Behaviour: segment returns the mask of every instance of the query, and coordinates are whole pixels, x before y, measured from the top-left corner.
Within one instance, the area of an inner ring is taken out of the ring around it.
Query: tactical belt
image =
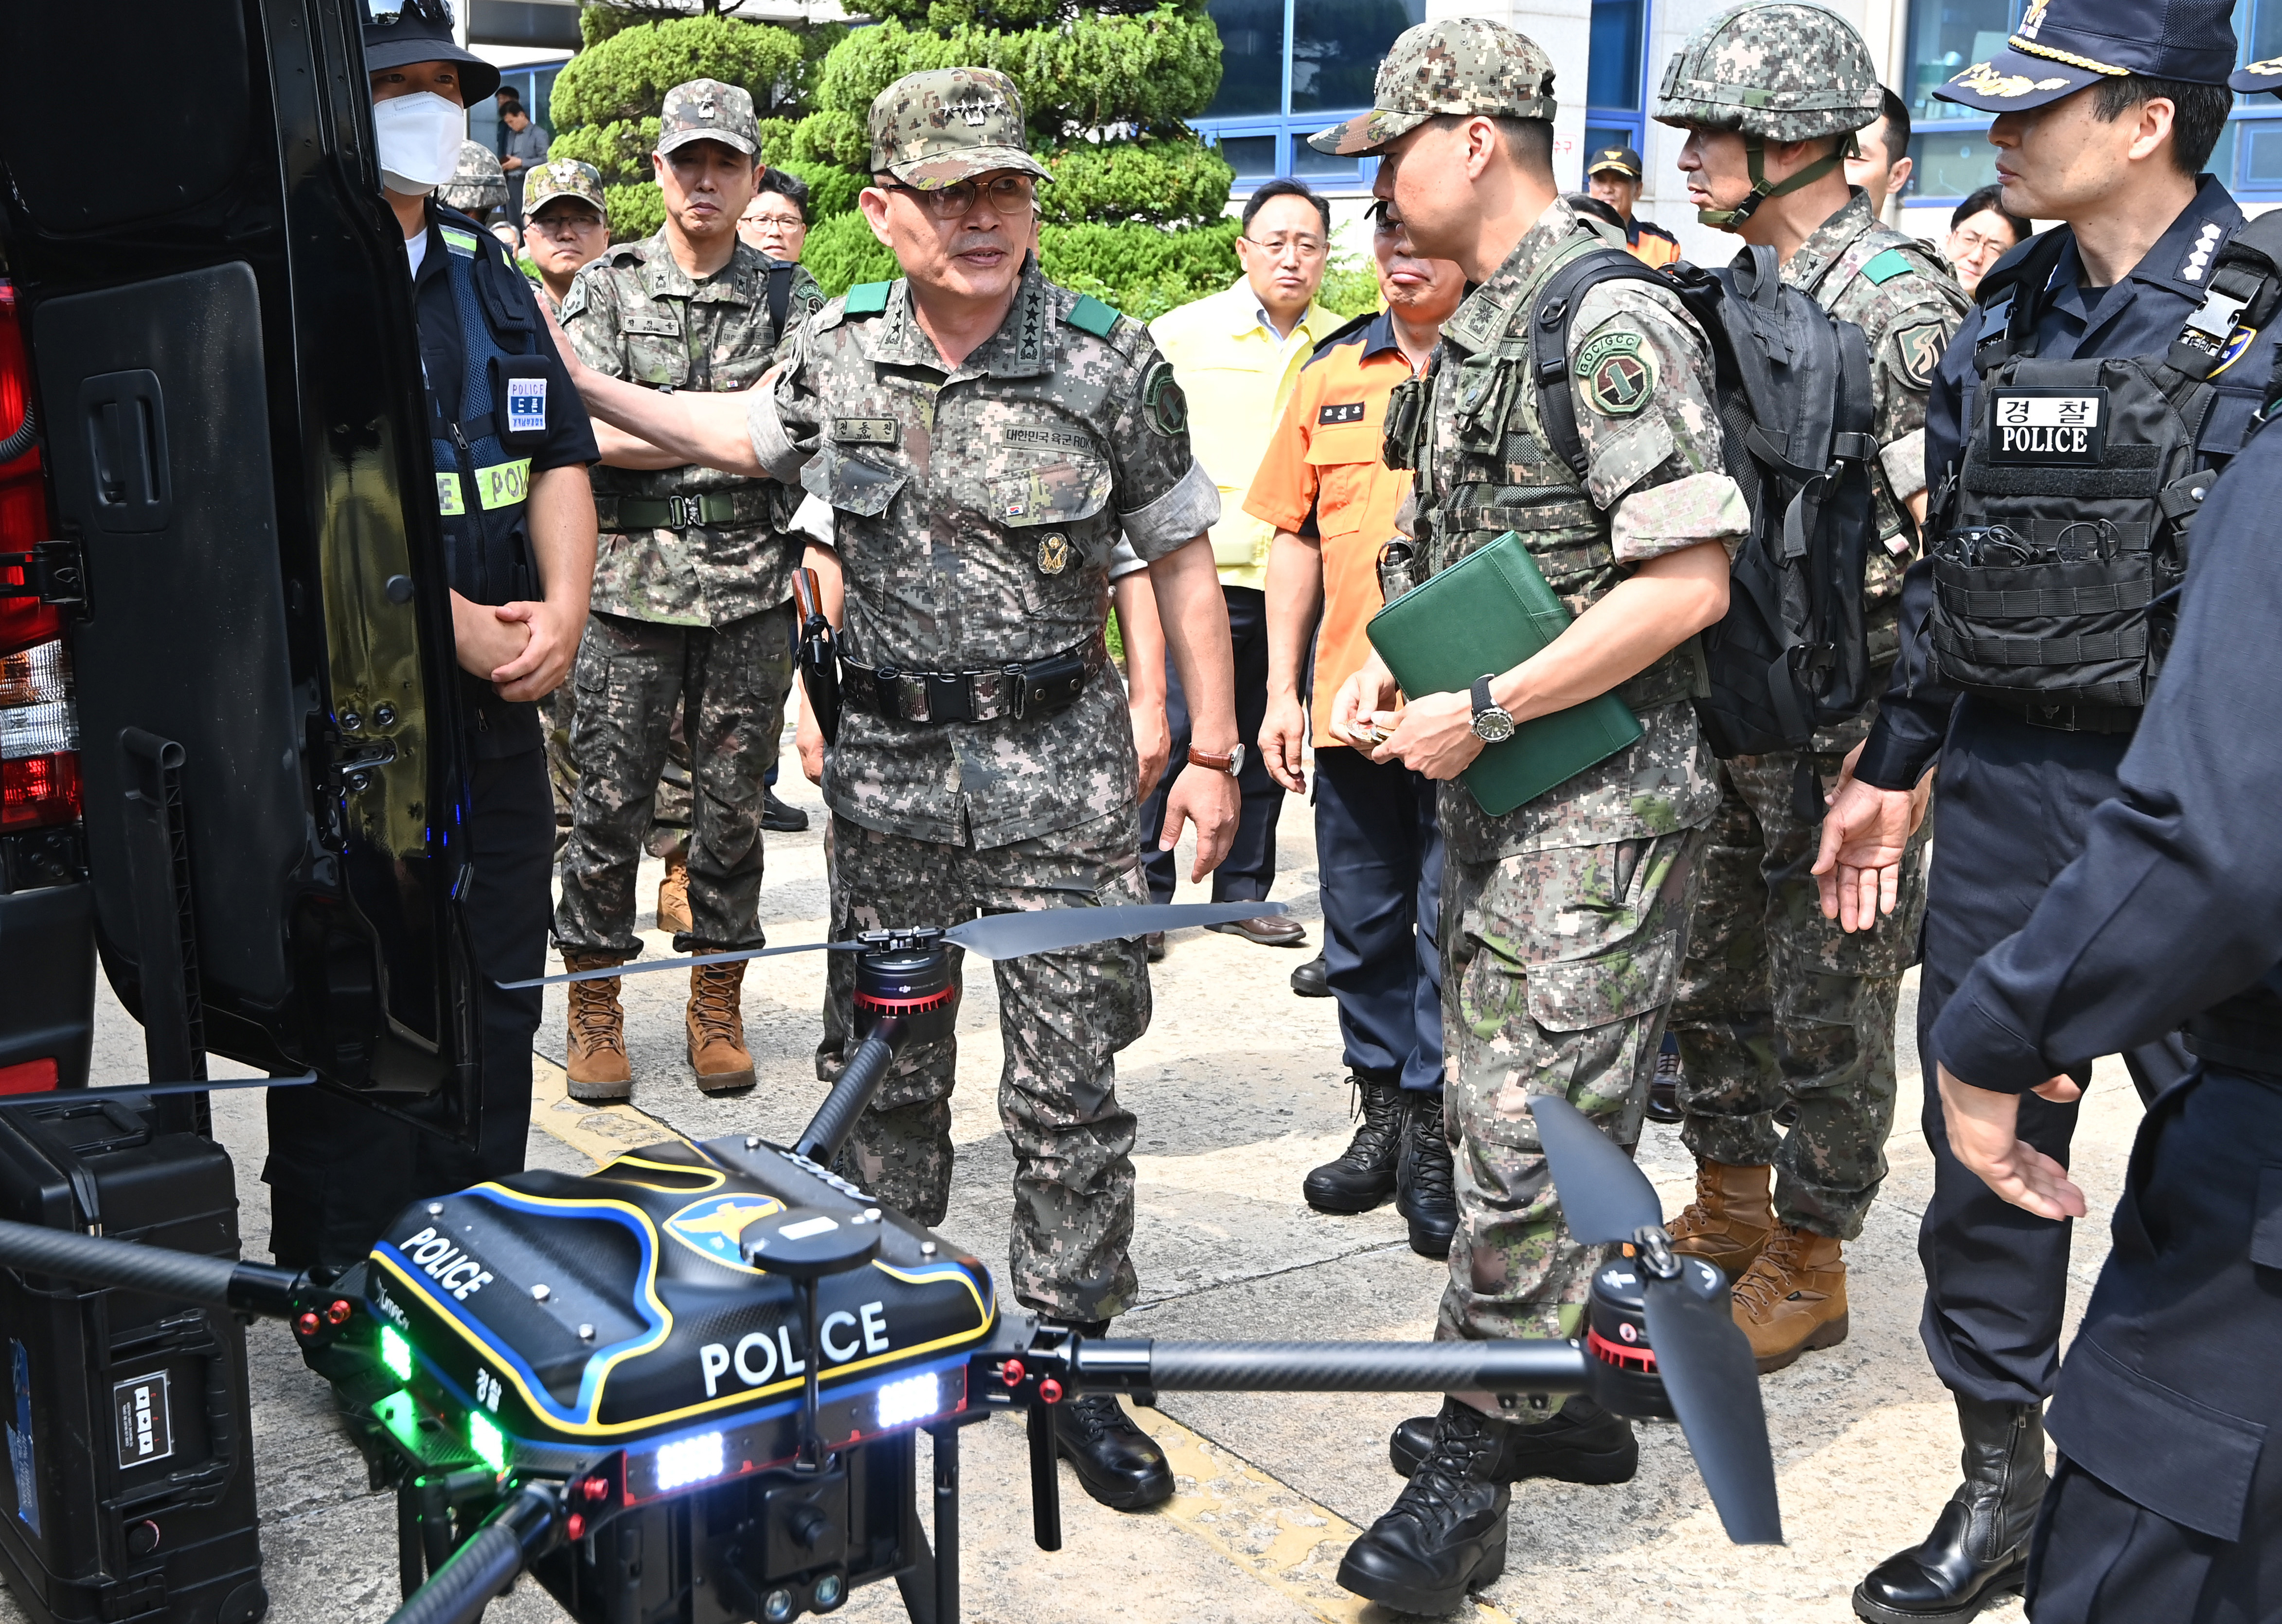
[[[948,673],[906,671],[891,665],[870,668],[842,659],[842,687],[843,702],[893,722],[935,723],[1050,716],[1075,702],[1093,673],[1107,663],[1106,647],[1098,635],[1088,643],[1036,662]]]
[[[2050,704],[2025,703],[1975,689],[1974,697],[2029,726],[2060,731],[2100,734],[2127,734],[2134,733],[2144,712],[2140,708],[2107,706],[2094,704]]]
[[[744,526],[760,523],[769,517],[769,493],[747,491],[710,491],[665,497],[598,495],[594,498],[599,530],[607,534],[656,529],[686,530],[703,526]]]
[[[2193,1015],[2185,1026],[2184,1043],[2190,1053],[2207,1061],[2270,1080],[2282,1072],[2282,1025],[2270,1019],[2231,1017],[2222,1008]]]

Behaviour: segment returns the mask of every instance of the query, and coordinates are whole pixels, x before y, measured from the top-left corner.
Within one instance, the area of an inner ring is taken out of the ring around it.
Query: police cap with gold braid
[[[1941,99],[1991,113],[2034,109],[2107,78],[2134,74],[2213,86],[2228,84],[2238,54],[2232,0],[2030,0],[2019,26],[1993,56],[1971,65],[1931,91]],[[2237,86],[2249,90],[2282,84],[2282,71],[2276,71],[2265,82]]]

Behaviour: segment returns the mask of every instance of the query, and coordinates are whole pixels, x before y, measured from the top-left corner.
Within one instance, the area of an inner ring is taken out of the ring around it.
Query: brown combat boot
[[[1849,1329],[1845,1268],[1841,1241],[1781,1224],[1733,1290],[1734,1318],[1748,1337],[1761,1375],[1788,1367],[1805,1351],[1834,1346],[1846,1340]]]
[[[632,1076],[624,1037],[624,1020],[620,999],[621,978],[613,977],[567,983],[569,1003],[567,1059],[568,1093],[571,1099],[586,1102],[618,1102],[631,1097]],[[572,973],[614,967],[625,961],[613,954],[564,952],[565,971]]]
[[[753,1059],[744,1041],[741,1006],[741,991],[746,966],[741,962],[695,966],[691,972],[691,993],[686,1014],[688,1058],[702,1091],[710,1095],[751,1088],[756,1081]]]
[[[1674,1252],[1699,1257],[1719,1268],[1732,1286],[1750,1268],[1776,1227],[1769,1200],[1771,1169],[1766,1166],[1746,1167],[1699,1160],[1696,1197],[1667,1228]]]
[[[687,853],[685,848],[678,846],[664,857],[665,872],[659,887],[656,905],[656,928],[663,932],[677,935],[688,933],[692,929],[688,901]]]

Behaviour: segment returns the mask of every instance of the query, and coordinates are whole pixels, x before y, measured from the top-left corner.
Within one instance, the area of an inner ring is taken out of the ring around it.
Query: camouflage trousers
[[[1459,1218],[1436,1330],[1441,1340],[1578,1335],[1591,1279],[1606,1248],[1580,1245],[1569,1233],[1527,1107],[1533,1095],[1561,1094],[1628,1151],[1637,1141],[1667,1007],[1674,992],[1704,834],[1698,829],[1476,861],[1448,852],[1442,899],[1446,1131],[1453,1146]]]
[[[1819,848],[1820,826],[1798,820],[1791,804],[1798,753],[1786,751],[1721,763],[1722,787],[1672,1024],[1683,1067],[1677,1099],[1684,1115],[1682,1140],[1699,1158],[1736,1166],[1774,1166],[1774,1210],[1783,1223],[1837,1239],[1855,1239],[1883,1177],[1897,1090],[1894,1026],[1901,975],[1915,959],[1926,895],[1926,853],[1931,820],[1919,829],[1901,865],[1898,906],[1871,931],[1849,935],[1823,917],[1811,869]],[[1843,753],[1811,754],[1823,785],[1836,782]],[[1786,1136],[1773,1118],[1787,1098],[1798,1107],[1798,1119]]]
[[[995,962],[1004,1054],[997,1105],[1015,1159],[1010,1271],[1016,1298],[1036,1310],[1075,1322],[1109,1319],[1133,1304],[1138,1284],[1129,1255],[1135,1206],[1135,1118],[1115,1097],[1114,1055],[1146,1030],[1152,1008],[1145,945],[1136,938]],[[983,851],[877,832],[837,817],[833,820],[832,939],[890,926],[951,925],[985,913],[1145,902],[1130,806],[1108,818]],[[944,1218],[953,1169],[950,1099],[955,1083],[956,1038],[906,1045],[840,1158],[841,1172],[928,1226]],[[855,967],[850,955],[833,954],[827,988],[831,1030],[849,1030]],[[819,1055],[819,1077],[836,1077],[842,1058],[830,1040]],[[953,987],[959,986],[963,953],[951,949]]]
[[[692,820],[692,781],[681,710],[671,711],[666,764],[660,775],[653,804],[651,828],[644,847],[651,855],[663,858],[687,840]],[[559,859],[566,849],[573,822],[578,776],[570,744],[575,720],[577,683],[568,680],[541,702],[546,730],[546,755],[556,824],[555,856]]]
[[[792,671],[791,618],[779,608],[711,628],[645,622],[598,612],[590,617],[573,669],[577,703],[570,748],[578,779],[571,837],[563,862],[555,935],[564,950],[634,955],[635,880],[644,835],[652,829],[656,794],[676,715],[690,744],[693,783],[687,887],[692,929],[674,940],[681,951],[763,945],[757,913],[762,875],[763,776],[776,758]]]

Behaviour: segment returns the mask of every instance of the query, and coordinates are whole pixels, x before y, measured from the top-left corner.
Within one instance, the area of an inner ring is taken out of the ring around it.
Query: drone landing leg
[[[1028,1426],[1035,1541],[1041,1550],[1058,1551],[1062,1544],[1059,1496],[1058,1456],[1058,1415],[1054,1405],[1035,1397],[1028,1405]]]
[[[420,1479],[415,1475],[408,1475],[397,1488],[397,1527],[400,1595],[402,1598],[409,1598],[426,1579],[426,1555],[423,1549]]]
[[[959,1606],[959,1453],[958,1427],[951,1426],[928,1429],[934,1446],[935,1601],[935,1624],[958,1624]]]

